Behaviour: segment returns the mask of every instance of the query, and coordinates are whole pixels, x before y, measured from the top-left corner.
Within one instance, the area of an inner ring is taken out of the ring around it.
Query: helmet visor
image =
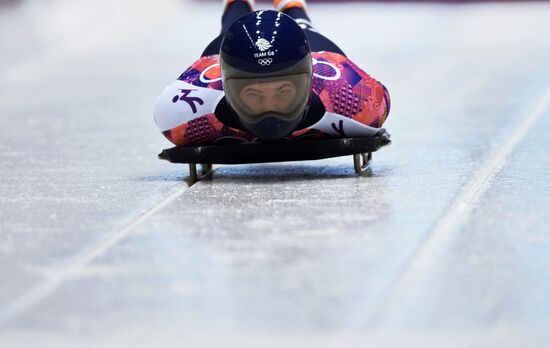
[[[231,105],[243,121],[250,123],[257,123],[261,121],[266,117],[271,117],[275,116],[283,120],[292,120],[298,117],[301,117],[309,99],[311,86],[311,74],[307,73],[295,73],[297,74],[268,77],[246,78],[228,78],[225,82],[225,89],[226,95]]]

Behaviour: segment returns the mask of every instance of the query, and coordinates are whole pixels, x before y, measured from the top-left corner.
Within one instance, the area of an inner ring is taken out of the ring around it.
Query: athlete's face
[[[254,114],[258,115],[272,111],[282,113],[288,112],[293,100],[297,93],[295,85],[289,81],[285,80],[274,82],[257,83],[251,84],[242,89],[240,93],[240,97],[242,101]]]

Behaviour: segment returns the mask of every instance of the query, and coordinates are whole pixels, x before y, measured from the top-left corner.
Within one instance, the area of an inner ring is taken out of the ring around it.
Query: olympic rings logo
[[[211,83],[216,82],[222,80],[222,78],[221,77],[213,79],[207,79],[206,76],[205,76],[208,71],[215,67],[220,66],[220,64],[213,64],[204,70],[200,75],[200,81],[203,83]]]
[[[262,58],[257,61],[259,65],[264,66],[264,67],[267,66],[271,65],[273,63],[273,59],[271,58]]]
[[[313,76],[323,80],[334,81],[339,80],[341,77],[341,71],[333,64],[328,62],[322,61],[316,60],[318,59],[313,58],[313,66],[318,65],[318,64],[325,65],[331,68],[334,72],[334,76],[326,76],[315,73],[313,73]]]

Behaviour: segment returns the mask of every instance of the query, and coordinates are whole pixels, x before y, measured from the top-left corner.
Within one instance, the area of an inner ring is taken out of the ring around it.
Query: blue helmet
[[[264,10],[249,13],[238,20],[226,31],[222,42],[220,56],[222,76],[226,98],[242,125],[252,134],[263,140],[277,140],[287,136],[297,129],[307,111],[310,99],[313,67],[310,47],[304,32],[292,18],[281,12],[270,10]]]

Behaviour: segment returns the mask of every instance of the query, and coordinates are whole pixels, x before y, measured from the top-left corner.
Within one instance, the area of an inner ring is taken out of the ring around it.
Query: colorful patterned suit
[[[312,52],[314,74],[313,75],[312,92],[318,96],[324,105],[325,113],[319,121],[311,126],[295,131],[290,137],[299,137],[309,133],[322,134],[332,137],[347,137],[366,136],[374,134],[387,118],[390,108],[390,100],[389,93],[383,85],[375,80],[344,56],[329,52]],[[215,116],[215,110],[224,96],[218,55],[201,57],[173,83],[165,89],[157,101],[154,112],[155,120],[162,133],[173,143],[178,146],[193,146],[213,144],[218,140],[227,137],[237,137],[250,140],[255,138],[245,131],[225,125]]]

